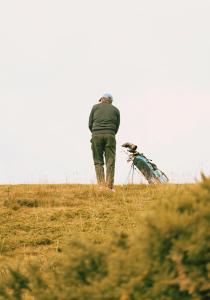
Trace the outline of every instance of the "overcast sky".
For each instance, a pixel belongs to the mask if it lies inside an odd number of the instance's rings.
[[[58,0],[0,0],[0,155],[0,183],[16,183],[73,182],[90,183],[95,182],[95,177],[90,147],[90,133],[87,126],[89,114],[92,107],[104,92],[112,93],[115,105],[121,110],[121,125],[118,137],[116,183],[125,183],[129,170],[125,155],[121,152],[120,145],[128,141],[138,144],[141,150],[169,175],[170,179],[175,182],[191,182],[198,178],[201,170],[210,175],[210,140],[209,136],[210,122],[210,0],[126,0]]]

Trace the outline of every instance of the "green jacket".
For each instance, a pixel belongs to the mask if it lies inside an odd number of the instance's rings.
[[[104,103],[100,103],[95,105],[94,105],[91,111],[89,118],[89,128],[92,133],[107,133],[116,134],[118,131],[120,123],[120,113],[118,109],[114,106],[112,104]]]

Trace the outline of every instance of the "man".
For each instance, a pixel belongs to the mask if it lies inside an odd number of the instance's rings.
[[[92,140],[91,138],[93,158],[95,167],[97,181],[100,188],[107,187],[111,191],[115,191],[113,190],[115,167],[116,145],[115,135],[118,131],[120,123],[120,112],[116,107],[112,105],[113,98],[110,94],[106,93],[101,98],[99,101],[99,104],[94,105],[91,111],[89,119],[89,128],[92,133]],[[105,181],[104,166],[104,158],[105,156],[106,170],[106,179]]]

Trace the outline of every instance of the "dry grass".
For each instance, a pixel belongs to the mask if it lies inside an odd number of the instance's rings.
[[[62,252],[63,247],[71,240],[75,238],[85,237],[90,240],[97,243],[103,243],[113,231],[122,231],[127,232],[135,230],[136,218],[142,215],[152,201],[172,191],[184,190],[184,186],[171,185],[154,187],[143,185],[117,186],[116,193],[112,194],[99,192],[96,186],[92,185],[18,185],[14,186],[0,186],[0,266],[2,270],[5,265],[15,265],[37,259],[43,264],[50,264],[54,258]]]
[[[100,192],[95,185],[32,185],[0,186],[0,278],[2,282],[0,291],[3,296],[5,283],[8,295],[0,299],[51,299],[50,293],[54,293],[55,299],[68,299],[71,292],[71,299],[88,299],[94,295],[98,299],[119,299],[123,295],[132,295],[133,299],[139,299],[139,290],[148,299],[147,294],[164,298],[165,293],[169,293],[167,299],[179,299],[180,295],[186,299],[190,299],[192,292],[203,300],[203,294],[208,295],[208,287],[204,286],[201,290],[195,286],[192,280],[200,274],[203,283],[207,275],[206,260],[201,267],[197,263],[207,252],[209,246],[206,240],[210,237],[204,233],[209,225],[209,206],[207,207],[209,196],[210,179],[203,178],[202,184],[186,185],[160,185],[156,186],[138,185],[116,186],[116,193]],[[185,280],[174,275],[181,270],[174,259],[181,258],[183,266],[193,269],[195,273],[188,286],[184,286]],[[163,293],[162,276],[166,278],[175,276],[176,289],[169,281]],[[92,278],[88,285],[81,280],[81,275]],[[60,279],[58,290],[53,290],[57,283],[57,271]],[[29,279],[32,290],[23,287]],[[141,290],[136,289],[135,281],[137,277]],[[18,298],[14,295],[23,290],[24,294]],[[11,285],[8,281],[9,274],[13,275]],[[9,269],[16,270],[21,273],[9,273]],[[203,243],[195,243],[196,239],[200,241],[203,237]],[[97,276],[102,280],[99,288]],[[155,283],[152,290],[150,287],[151,282]],[[49,288],[42,290],[46,283]],[[160,273],[161,267],[164,261],[165,265]],[[24,279],[23,274],[27,274],[28,278]],[[196,230],[199,223],[200,232]],[[121,233],[113,236],[113,232]],[[154,274],[155,278],[148,281]],[[44,296],[40,298],[41,290]],[[9,296],[13,290],[13,297]],[[130,241],[127,245],[127,236]],[[62,285],[62,293],[59,291]],[[112,286],[117,290],[113,291]],[[126,279],[127,288],[124,281]]]

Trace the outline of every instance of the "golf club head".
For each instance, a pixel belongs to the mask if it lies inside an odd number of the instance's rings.
[[[131,143],[127,143],[129,142],[125,143],[122,145],[122,147],[127,148],[129,152],[135,152],[137,149],[137,145],[135,145]]]

